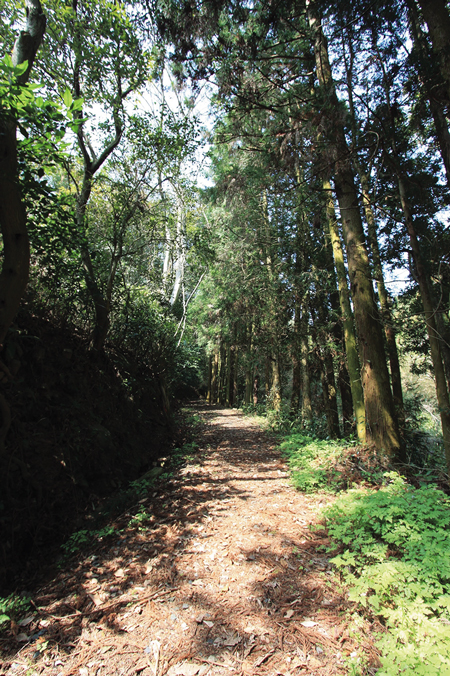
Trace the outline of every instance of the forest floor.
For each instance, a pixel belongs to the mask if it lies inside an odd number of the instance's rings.
[[[260,428],[256,420],[230,409],[194,404],[191,408],[203,419],[196,439],[199,449],[167,484],[141,500],[139,512],[130,510],[115,521],[116,532],[64,564],[57,575],[31,595],[35,610],[0,638],[0,674],[74,676],[134,675],[153,676],[290,675],[307,674],[324,675],[358,673],[349,665],[361,656],[371,665],[366,673],[376,673],[377,659],[368,628],[361,627],[357,637],[351,632],[350,605],[344,589],[337,583],[324,548],[328,543],[324,530],[310,530],[311,525],[320,523],[320,506],[334,499],[328,494],[300,494],[290,484],[287,469],[274,439]]]

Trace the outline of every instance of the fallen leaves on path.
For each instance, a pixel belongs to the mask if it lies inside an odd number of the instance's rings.
[[[70,571],[66,569],[34,598],[36,613],[21,623],[20,631],[0,643],[4,655],[0,674],[47,674],[51,676],[133,676],[219,676],[227,674],[296,676],[302,674],[325,676],[348,673],[343,658],[364,653],[376,665],[376,654],[368,637],[365,645],[358,645],[347,630],[344,612],[348,605],[342,591],[334,585],[331,568],[323,548],[327,543],[323,533],[311,533],[309,526],[317,521],[317,506],[332,498],[325,496],[309,496],[296,492],[289,482],[285,465],[272,439],[260,430],[255,421],[231,410],[196,405],[204,423],[197,456],[187,464],[161,494],[150,494],[152,518],[146,527],[131,526],[128,513],[121,524],[122,532],[109,539],[101,549],[79,561]]]

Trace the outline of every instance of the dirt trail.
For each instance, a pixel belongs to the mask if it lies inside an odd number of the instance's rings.
[[[309,525],[317,520],[317,509],[325,496],[305,496],[291,488],[284,463],[274,442],[252,420],[232,410],[196,406],[204,423],[198,453],[164,489],[141,502],[141,514],[153,514],[149,519],[130,525],[131,512],[116,523],[122,534],[109,537],[33,597],[38,611],[26,626],[12,627],[16,636],[0,641],[4,661],[0,674],[44,674],[64,676],[103,676],[107,674],[155,676],[212,676],[240,674],[324,675],[349,673],[342,659],[362,649],[349,637],[342,611],[348,604],[335,587],[326,555],[319,546],[324,544],[323,535],[310,533]]]

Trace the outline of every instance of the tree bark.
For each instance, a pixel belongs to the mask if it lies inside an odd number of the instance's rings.
[[[218,399],[217,392],[217,383],[218,375],[219,357],[218,348],[215,348],[214,355],[213,368],[211,386],[211,397],[210,404],[216,404]]]
[[[266,404],[268,403],[270,395],[272,380],[271,360],[270,356],[266,355],[265,360],[265,382],[264,380]]]
[[[279,358],[277,354],[273,354],[271,358],[272,372],[271,385],[269,398],[270,404],[270,408],[278,412],[280,411],[281,407],[282,396],[281,389],[281,382],[280,367]]]
[[[367,225],[369,246],[372,254],[372,263],[377,286],[381,316],[385,332],[389,360],[394,408],[398,417],[400,430],[404,428],[405,419],[399,360],[395,336],[396,334],[391,309],[390,299],[385,285],[378,240],[377,226],[370,195],[368,172],[364,171],[356,151],[353,154],[353,163],[357,171],[361,185],[363,207]],[[347,60],[344,47],[344,55],[347,83],[347,88],[354,147],[358,146],[360,131],[354,104],[353,87],[353,73],[354,51],[351,34],[348,40],[350,55],[349,63]]]
[[[435,318],[435,310],[429,286],[428,279],[422,257],[420,247],[415,230],[412,213],[407,199],[405,179],[399,171],[398,180],[400,198],[413,255],[422,303],[423,304],[435,379],[436,392],[439,408],[442,427],[446,460],[449,475],[450,473],[450,403],[440,345],[440,338],[437,330]]]
[[[86,232],[86,210],[92,191],[94,176],[117,147],[122,139],[123,125],[120,113],[123,102],[129,92],[122,92],[120,76],[117,80],[117,89],[112,102],[114,130],[114,135],[111,141],[105,145],[99,156],[95,157],[86,139],[83,120],[84,116],[83,110],[79,109],[74,112],[74,118],[78,120],[77,140],[83,163],[83,176],[81,188],[77,197],[76,210],[77,225],[82,233]],[[88,245],[81,247],[81,256],[86,284],[94,305],[95,315],[95,321],[91,339],[91,344],[94,351],[102,350],[108,333],[110,322],[110,302],[102,290],[97,280]],[[82,43],[83,35],[79,25],[77,16],[78,0],[72,0],[72,7],[74,14],[73,30],[74,48],[73,93],[76,99],[82,98],[81,75],[84,57],[84,52]]]
[[[309,314],[308,310],[309,294],[306,294],[302,300],[301,315],[301,327],[300,334],[301,346],[300,350],[301,358],[301,372],[302,412],[302,423],[304,426],[312,422],[313,416],[311,397],[311,393],[309,367],[309,337],[308,320]]]
[[[211,353],[208,357],[208,376],[207,393],[207,397],[206,399],[208,404],[212,404],[212,385],[213,363],[213,356]]]
[[[290,412],[292,417],[295,418],[297,417],[299,410],[300,403],[301,383],[301,362],[298,355],[298,347],[294,344],[293,348],[292,361],[293,366],[292,389],[290,407]]]
[[[450,187],[450,135],[446,116],[442,98],[442,84],[438,86],[431,82],[428,73],[429,66],[431,66],[431,57],[427,40],[423,34],[417,14],[417,9],[414,0],[408,0],[407,4],[409,12],[411,35],[417,50],[420,56],[420,61],[418,77],[426,93],[434,123],[436,135],[445,169],[447,182]],[[447,98],[444,94],[444,99]]]
[[[415,228],[413,214],[407,196],[407,177],[403,169],[401,158],[397,148],[395,119],[390,101],[390,93],[389,82],[383,61],[379,57],[379,65],[383,72],[386,103],[390,118],[391,130],[391,154],[386,156],[397,178],[401,205],[409,238],[421,298],[424,310],[435,379],[436,393],[439,407],[444,443],[444,447],[448,471],[450,474],[450,402],[440,342],[441,338],[438,331],[435,316],[437,310],[433,302],[430,286]]]
[[[338,438],[341,436],[340,432],[338,411],[337,408],[336,383],[334,371],[333,357],[329,349],[325,347],[322,354],[323,368],[322,372],[323,376],[322,384],[324,393],[324,400],[326,408],[326,413],[328,432],[330,438]]]
[[[341,398],[342,410],[343,434],[346,437],[355,432],[352,395],[350,384],[349,373],[344,358],[340,358],[338,366],[338,385]]]
[[[260,375],[256,374],[253,383],[253,403],[255,407],[258,403],[259,387],[259,376]]]
[[[445,0],[418,0],[418,3],[421,8],[423,16],[427,24],[432,44],[433,50],[438,60],[440,68],[440,72],[446,89],[447,97],[447,101],[450,102],[450,17]]]
[[[3,263],[0,275],[0,344],[3,344],[7,332],[19,308],[20,302],[28,281],[30,255],[25,208],[23,204],[18,174],[17,142],[16,137],[16,120],[13,115],[2,115],[0,123],[0,225],[3,241]],[[12,57],[13,65],[16,66],[28,61],[28,68],[18,79],[19,84],[26,84],[45,30],[46,20],[39,1],[26,0],[27,21],[25,30],[21,32],[15,44]]]
[[[391,302],[385,284],[378,241],[377,228],[369,193],[368,179],[366,175],[361,169],[358,161],[358,169],[361,183],[363,203],[368,229],[368,238],[372,254],[373,267],[376,280],[379,299],[381,316],[385,332],[390,366],[392,390],[394,406],[399,422],[400,430],[404,429],[405,417],[399,359],[396,341],[396,333],[391,308]]]
[[[337,278],[329,229],[325,224],[324,229],[325,246],[327,261],[327,268],[329,272],[331,287],[329,297],[329,303],[335,319],[332,324],[331,334],[333,338],[337,353],[337,362],[338,366],[337,373],[338,377],[337,382],[339,391],[341,396],[342,412],[342,427],[344,436],[348,436],[355,431],[352,396],[346,357],[344,336]],[[333,201],[329,204],[332,208],[329,214],[327,213],[327,222],[331,216],[332,224],[337,224]],[[327,196],[331,199],[331,192],[327,192]]]
[[[219,367],[218,388],[218,392],[217,403],[224,405],[225,403],[225,393],[226,371],[226,349],[225,345],[221,340],[220,346]]]
[[[232,406],[236,406],[238,402],[238,361],[239,353],[238,346],[236,344],[234,347],[233,364],[233,368],[232,391]]]
[[[339,300],[342,316],[345,346],[355,421],[358,441],[362,444],[366,443],[366,431],[364,393],[361,378],[361,370],[353,318],[347,281],[347,277],[342,246],[336,217],[330,182],[326,178],[323,182],[324,191],[327,197],[327,222],[335,264],[339,294]]]
[[[333,357],[329,342],[330,336],[326,329],[329,323],[328,308],[319,297],[319,304],[317,310],[320,329],[317,332],[315,341],[319,360],[322,364],[321,377],[328,431],[330,438],[340,438],[340,432],[339,419],[337,405],[337,396]],[[311,313],[314,323],[314,311],[311,307]]]
[[[308,4],[308,19],[314,35],[314,47],[318,80],[328,104],[324,115],[326,115],[327,138],[334,156],[334,183],[343,225],[343,231],[347,252],[348,267],[355,311],[355,317],[362,358],[362,382],[364,391],[367,433],[369,440],[373,441],[378,449],[387,453],[392,460],[402,460],[400,436],[396,420],[385,355],[380,321],[375,301],[370,273],[370,269],[357,193],[339,105],[331,73],[326,42],[314,5],[310,0]]]
[[[251,321],[248,326],[247,333],[247,348],[246,355],[245,378],[245,391],[244,400],[246,405],[251,404],[252,398],[253,376],[254,369],[252,360],[253,358],[253,327]]]

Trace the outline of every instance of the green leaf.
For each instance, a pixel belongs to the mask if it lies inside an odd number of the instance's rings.
[[[73,97],[71,92],[67,87],[63,95],[63,101],[66,107],[69,108],[71,105],[73,101]]]
[[[84,101],[82,98],[77,98],[72,102],[71,109],[73,111],[77,110],[81,110],[83,105]]]
[[[13,68],[13,64],[11,56],[8,54],[4,56],[2,60],[3,65],[7,67],[5,68],[11,69]]]
[[[13,68],[13,72],[16,77],[20,77],[21,75],[25,73],[28,67],[28,62],[27,60],[20,64],[19,64]]]

